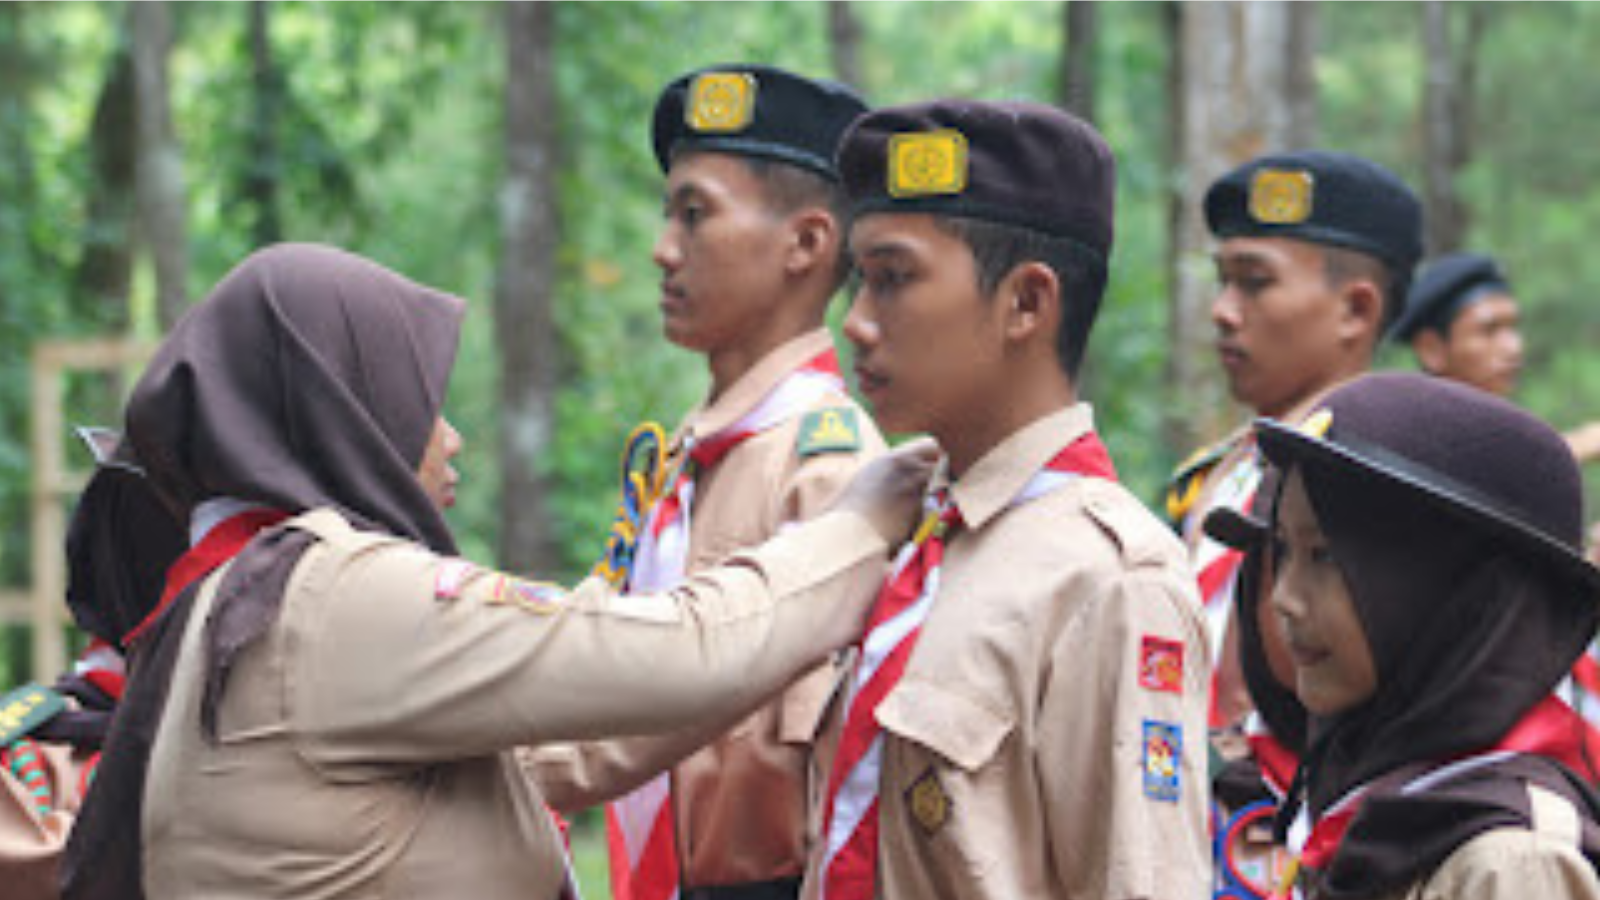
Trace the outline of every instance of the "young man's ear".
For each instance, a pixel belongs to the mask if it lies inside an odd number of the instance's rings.
[[[1007,305],[1004,311],[1007,336],[1014,340],[1024,340],[1039,332],[1049,335],[1052,342],[1060,323],[1062,313],[1059,281],[1054,271],[1042,262],[1032,261],[1019,264],[1000,285],[997,301]]]
[[[1448,363],[1448,349],[1445,337],[1433,328],[1426,328],[1417,333],[1412,342],[1413,351],[1421,368],[1430,374],[1439,375],[1446,371]]]
[[[785,258],[785,270],[792,275],[801,275],[819,266],[833,267],[838,257],[842,235],[837,221],[831,214],[819,208],[806,208],[794,214],[791,218],[793,234],[789,250]]]
[[[1382,292],[1371,279],[1357,277],[1349,280],[1340,290],[1342,309],[1339,328],[1341,336],[1349,340],[1366,339],[1373,347],[1381,340],[1384,321],[1384,298]]]

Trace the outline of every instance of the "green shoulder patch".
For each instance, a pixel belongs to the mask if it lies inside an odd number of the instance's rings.
[[[66,708],[66,701],[61,695],[50,689],[36,684],[27,684],[0,696],[0,747],[7,747],[24,737]]]
[[[859,449],[861,445],[860,432],[855,410],[845,408],[831,408],[811,412],[802,419],[799,430],[797,444],[797,454],[803,458],[826,453],[852,451]]]

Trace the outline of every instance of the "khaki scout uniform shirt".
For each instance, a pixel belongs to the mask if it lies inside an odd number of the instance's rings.
[[[556,896],[565,876],[560,842],[539,792],[508,751],[512,747],[612,733],[649,733],[748,708],[860,632],[873,582],[883,577],[885,544],[859,515],[831,513],[662,596],[619,597],[594,578],[567,594],[452,561],[398,538],[355,532],[334,512],[322,509],[290,523],[320,537],[296,569],[270,633],[241,657],[220,710],[218,741],[203,739],[198,723],[203,631],[218,578],[209,578],[185,633],[150,761],[143,822],[145,879],[148,896],[170,900],[186,898],[447,898],[547,900]]]
[[[52,787],[57,807],[41,817],[29,790],[8,771],[0,771],[0,885],[0,893],[9,900],[54,900],[59,897],[59,862],[81,802],[79,789],[86,757],[75,753],[70,746],[39,742],[40,754]]]
[[[1374,900],[1577,900],[1600,900],[1600,881],[1579,848],[1580,817],[1569,801],[1540,787],[1528,787],[1534,818],[1534,829],[1506,828],[1485,832],[1462,845],[1433,872],[1410,887]]]
[[[824,665],[794,683],[773,701],[726,730],[726,721],[714,731],[698,729],[665,739],[541,748],[532,758],[535,774],[552,806],[567,812],[625,794],[716,734],[721,736],[671,769],[675,827],[683,883],[689,886],[725,886],[800,876],[808,853],[807,813],[810,749],[835,677],[834,666]],[[762,543],[788,524],[812,518],[827,508],[863,464],[883,451],[885,445],[873,422],[846,392],[825,396],[780,425],[742,442],[698,481],[693,502],[687,571],[693,573],[715,565],[737,550]],[[819,329],[776,348],[715,401],[692,412],[675,433],[674,445],[720,432],[751,411],[787,374],[832,346],[828,331]],[[843,410],[858,424],[859,447],[817,454],[806,453],[802,426],[811,412]]]
[[[1007,508],[1014,495],[1063,447],[1092,429],[1089,407],[1080,404],[1027,426],[994,449],[952,486],[965,525],[947,544],[938,590],[903,676],[876,711],[884,730],[877,895],[888,900],[965,900],[1181,898],[1206,898],[1210,879],[1205,726],[1208,655],[1192,577],[1181,547],[1169,531],[1121,486],[1085,477],[1019,506]],[[1141,664],[1148,647],[1182,643],[1181,673],[1142,687]],[[1152,728],[1177,737],[1176,767],[1168,771],[1146,745]],[[830,709],[828,765],[842,725],[844,690]],[[815,852],[802,896],[814,899],[821,888]]]

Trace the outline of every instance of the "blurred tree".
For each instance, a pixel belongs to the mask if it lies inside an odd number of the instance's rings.
[[[87,206],[82,235],[82,247],[75,272],[71,301],[85,318],[113,331],[126,328],[133,267],[132,222],[134,216],[138,149],[136,137],[136,95],[131,21],[139,4],[131,4],[116,26],[117,36],[89,129],[89,169],[87,175]]]
[[[1236,423],[1212,349],[1214,334],[1209,315],[1215,284],[1202,205],[1206,188],[1226,171],[1261,153],[1307,145],[1315,139],[1316,85],[1310,71],[1315,43],[1315,3],[1277,2],[1215,2],[1175,4],[1172,37],[1177,49],[1171,84],[1173,158],[1182,176],[1171,198],[1169,349],[1166,370],[1168,415],[1163,427],[1169,446],[1192,447],[1213,439]]]
[[[558,248],[560,244],[558,123],[561,109],[556,80],[556,3],[512,2],[505,5],[505,175],[500,191],[502,248],[495,308],[496,342],[500,357],[498,436],[501,466],[499,562],[510,569],[544,574],[560,572],[560,556],[548,497],[551,491],[547,469],[560,367],[555,317]]]
[[[1426,246],[1430,256],[1461,249],[1470,225],[1470,213],[1457,182],[1472,157],[1473,119],[1477,62],[1487,14],[1481,3],[1456,4],[1454,8],[1440,0],[1429,0],[1421,4],[1425,53],[1425,75],[1423,86],[1424,187]],[[1452,34],[1452,19],[1460,20],[1463,26],[1458,37]]]
[[[860,53],[862,34],[861,24],[849,0],[835,0],[823,4],[828,18],[829,43],[835,78],[866,94],[866,87],[862,80]]]
[[[1066,0],[1062,3],[1063,49],[1061,56],[1059,103],[1086,121],[1093,122],[1095,118],[1095,63],[1094,58],[1098,23],[1097,4],[1083,0]]]
[[[157,306],[162,324],[169,326],[181,315],[188,302],[187,278],[189,273],[186,196],[181,150],[173,127],[169,90],[168,62],[173,41],[172,7],[164,0],[128,4],[132,38],[132,66],[136,88],[135,119],[137,126],[137,197],[141,244],[150,253],[155,274]]]
[[[251,0],[246,9],[249,27],[252,116],[248,125],[242,195],[253,213],[251,233],[253,245],[260,246],[281,241],[284,233],[279,197],[283,169],[280,128],[287,93],[286,79],[278,64],[273,50],[272,33],[273,4],[268,0]]]

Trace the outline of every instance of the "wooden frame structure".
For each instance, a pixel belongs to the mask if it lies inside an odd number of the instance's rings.
[[[67,466],[69,436],[64,407],[64,384],[69,373],[121,372],[131,375],[148,361],[155,348],[151,342],[118,338],[41,342],[34,346],[31,361],[31,415],[30,585],[26,591],[0,590],[0,623],[31,625],[32,679],[49,683],[55,679],[67,665],[67,650],[63,626],[69,622],[65,600],[66,576],[62,549],[66,526],[65,499],[80,491],[87,475]]]

